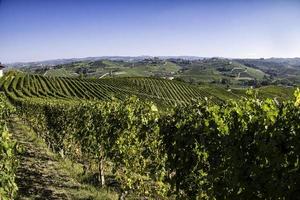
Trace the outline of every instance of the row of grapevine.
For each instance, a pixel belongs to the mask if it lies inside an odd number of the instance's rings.
[[[268,99],[263,101],[253,98],[228,103],[224,106],[213,105],[209,103],[178,107],[174,111],[163,118],[161,126],[161,133],[167,156],[166,166],[174,175],[171,185],[175,187],[176,193],[183,198],[232,199],[297,199],[300,194],[300,172],[299,163],[300,147],[300,94],[298,90],[296,103],[291,101],[280,104],[275,101]]]
[[[0,199],[6,200],[14,199],[18,188],[15,182],[15,175],[17,164],[17,160],[15,156],[16,148],[16,143],[12,140],[10,135],[7,129],[6,122],[11,114],[14,110],[7,101],[1,93],[0,98]]]
[[[156,105],[135,98],[131,98],[123,101],[115,100],[104,102],[82,102],[57,100],[49,101],[33,99],[26,100],[16,97],[15,102],[20,113],[41,135],[55,151],[61,152],[66,156],[87,163],[93,162],[99,164],[99,181],[105,185],[105,177],[103,173],[108,161],[113,163],[112,172],[120,183],[124,191],[132,191],[141,196],[153,198],[170,198],[175,197],[183,199],[297,199],[300,194],[300,169],[299,165],[300,145],[300,94],[299,89],[296,93],[296,101],[289,101],[281,103],[270,99],[262,100],[252,97],[217,105],[209,101],[195,103],[188,105],[178,105],[168,112],[158,112]]]
[[[204,99],[204,97],[211,97],[216,101],[220,101],[218,98],[210,94],[198,87],[179,82],[152,78],[125,78],[103,79],[84,79],[60,77],[47,77],[36,75],[17,73],[15,74],[6,76],[5,81],[1,85],[2,88],[6,88],[6,92],[10,94],[24,99],[33,97],[40,98],[70,99],[85,100],[108,100],[113,97],[122,100],[129,96],[135,95],[142,99],[150,100],[159,104],[169,105],[182,104],[186,104],[194,100]]]
[[[122,191],[127,191],[134,190],[136,194],[143,196],[161,197],[165,196],[168,189],[167,184],[162,183],[165,173],[164,161],[166,157],[161,148],[161,138],[158,124],[159,114],[157,109],[153,104],[138,100],[137,98],[132,98],[122,101],[115,100],[107,102],[83,102],[58,100],[52,101],[15,99],[15,104],[20,116],[30,124],[54,151],[86,165],[85,169],[94,164],[99,165],[99,181],[101,185],[105,185],[105,180],[104,169],[107,168],[108,162],[114,164],[110,167],[121,186]]]

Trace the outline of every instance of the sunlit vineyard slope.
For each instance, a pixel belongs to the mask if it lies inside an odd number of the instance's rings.
[[[206,97],[211,97],[215,101],[221,101],[218,97],[207,92],[207,89],[202,89],[199,87],[176,81],[152,78],[124,78],[102,79],[86,79],[57,77],[46,77],[39,75],[33,75],[18,73],[18,74],[6,76],[2,82],[1,87],[10,97],[27,98],[47,98],[70,99],[78,100],[82,99],[91,100],[108,100],[114,97],[118,99],[124,99],[128,96],[137,96],[142,99],[147,99],[160,104],[162,103],[171,105],[180,104],[185,104],[193,100],[203,99]]]

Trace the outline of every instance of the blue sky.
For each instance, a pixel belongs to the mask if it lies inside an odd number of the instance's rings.
[[[159,56],[176,55],[236,57],[300,57],[300,0],[212,0],[208,1],[200,0],[103,0],[0,0],[0,62],[28,61],[64,58],[95,56],[127,56],[148,55]]]

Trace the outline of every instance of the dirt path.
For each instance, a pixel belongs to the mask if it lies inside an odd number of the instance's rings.
[[[17,177],[16,181],[19,188],[19,195],[18,199],[72,199],[70,193],[69,195],[67,191],[70,189],[78,189],[81,185],[73,179],[66,173],[58,170],[60,165],[57,156],[50,152],[48,148],[31,132],[29,128],[24,125],[21,121],[15,118],[10,122],[9,127],[10,131],[13,135],[13,138],[22,146],[23,150],[18,156],[19,161],[20,163],[17,172]]]
[[[19,119],[17,117],[10,120],[8,127],[13,138],[23,149],[17,157],[19,161],[19,165],[17,172],[16,182],[19,188],[17,199],[22,200],[31,200],[35,199],[40,200],[94,200],[113,200],[118,199],[117,193],[104,189],[100,189],[88,184],[81,183],[77,180],[79,175],[82,174],[82,166],[76,163],[73,163],[67,159],[63,159],[57,154],[53,153],[41,139],[37,137],[36,133]]]

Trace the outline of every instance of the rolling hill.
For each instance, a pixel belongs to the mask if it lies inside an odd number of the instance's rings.
[[[1,90],[5,92],[11,99],[18,98],[30,99],[34,98],[43,99],[48,99],[83,100],[98,101],[96,100],[106,101],[115,98],[122,100],[130,96],[136,96],[142,99],[150,100],[160,105],[166,105],[187,104],[195,100],[203,100],[207,97],[216,103],[220,103],[229,99],[236,99],[246,95],[246,89],[235,88],[227,90],[224,88],[208,84],[200,85],[195,85],[173,80],[168,80],[159,78],[143,77],[134,77],[128,78],[124,77],[96,79],[86,78],[76,78],[64,77],[46,76],[22,73],[12,73],[1,79],[0,86]],[[268,86],[257,89],[260,97],[265,98],[269,97],[272,98],[276,97],[280,100],[286,99],[292,97],[294,88],[289,88],[273,86]]]

